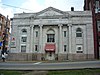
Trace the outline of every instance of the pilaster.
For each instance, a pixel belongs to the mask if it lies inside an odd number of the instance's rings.
[[[62,48],[63,50],[62,45],[62,24],[57,25],[59,26],[59,53],[62,53]]]
[[[69,32],[68,30],[69,34],[69,53],[71,53],[72,45],[72,24],[68,24],[69,28]]]
[[[33,49],[34,44],[33,46],[34,39],[33,37],[34,37],[33,33],[35,32],[33,32],[34,26],[35,25],[31,26],[31,51],[29,52],[33,52],[34,47]]]
[[[43,25],[39,25],[40,29],[40,33],[38,34],[40,34],[39,39],[39,53],[40,53],[44,52],[42,50],[42,29]]]

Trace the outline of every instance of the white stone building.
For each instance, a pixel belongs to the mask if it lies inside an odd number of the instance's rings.
[[[36,13],[24,13],[14,14],[14,18],[13,16],[12,20],[11,43],[11,47],[9,57],[9,59],[14,60],[73,60],[73,59],[77,60],[94,59],[94,49],[93,34],[92,19],[92,15],[91,11],[63,11],[56,9],[52,7],[50,7],[48,8]]]

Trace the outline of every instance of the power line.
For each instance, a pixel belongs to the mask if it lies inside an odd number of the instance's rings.
[[[12,5],[4,4],[2,3],[2,5],[4,5],[4,6],[13,7],[13,8],[19,8],[19,9],[28,10],[30,11],[33,11],[29,9],[21,8],[16,6],[12,6]],[[1,2],[0,2],[1,3]]]

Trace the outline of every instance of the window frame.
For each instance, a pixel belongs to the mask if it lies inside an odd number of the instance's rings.
[[[55,34],[47,34],[47,42],[55,42]]]
[[[64,45],[64,52],[68,51],[67,50],[67,45]]]
[[[64,37],[68,36],[67,35],[67,31],[64,31]]]
[[[26,53],[26,45],[21,45],[21,51],[22,53]],[[23,46],[25,50],[22,49]]]
[[[35,45],[35,50],[37,53],[38,49],[38,45]]]
[[[22,30],[22,34],[27,34],[27,29],[22,29],[21,32]]]
[[[78,38],[82,38],[83,36],[82,32],[83,34],[82,29],[83,28],[77,28],[76,31],[76,37]]]
[[[27,37],[26,36],[22,36],[21,38],[21,42],[25,42],[23,43],[27,42]]]
[[[34,36],[38,37],[38,33],[39,35],[38,31],[35,31],[35,33],[36,35]]]

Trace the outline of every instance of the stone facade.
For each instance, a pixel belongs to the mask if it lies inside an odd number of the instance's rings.
[[[91,11],[62,11],[51,7],[48,8],[43,10],[37,13],[23,13],[15,14],[12,20],[12,24],[11,43],[10,47],[11,49],[10,53],[11,53],[8,59],[10,60],[14,59],[17,60],[71,60],[75,59],[79,60],[94,59],[94,55],[93,34],[92,19],[92,15]],[[46,47],[47,43],[50,47]],[[53,45],[55,46],[50,46]]]

